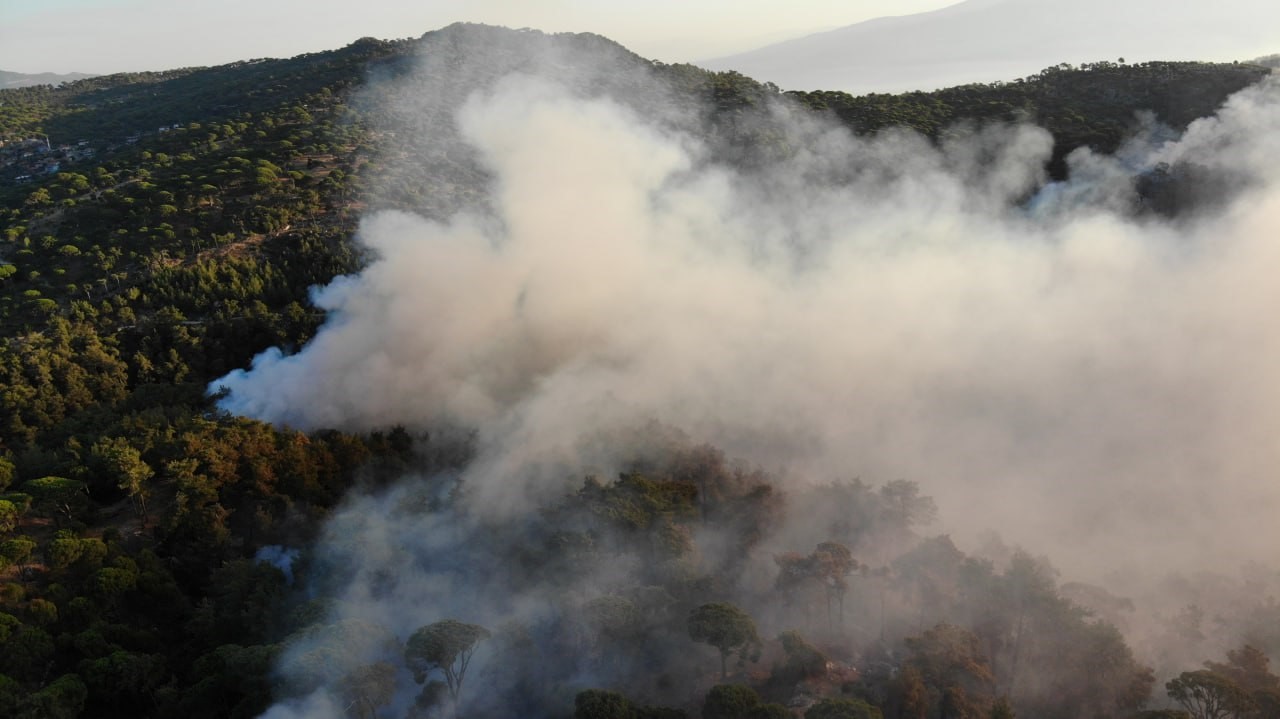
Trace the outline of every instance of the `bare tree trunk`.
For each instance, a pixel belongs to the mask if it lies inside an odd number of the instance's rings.
[[[1012,695],[1015,685],[1018,667],[1021,641],[1024,625],[1025,609],[1020,608],[1015,632],[1008,684],[1004,693],[1007,695]]]

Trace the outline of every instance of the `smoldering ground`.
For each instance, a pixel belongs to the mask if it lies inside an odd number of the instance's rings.
[[[573,75],[536,73],[538,63],[475,90],[458,109],[434,107],[442,77],[429,58],[413,73],[389,82],[399,136],[436,131],[419,121],[426,109],[462,141],[447,151],[474,157],[487,181],[486,197],[447,218],[384,210],[365,217],[358,236],[373,258],[364,270],[316,290],[313,301],[330,315],[312,342],[292,356],[273,349],[219,381],[229,411],[301,428],[470,427],[476,431],[476,455],[460,477],[469,514],[514,523],[593,471],[609,477],[619,459],[592,439],[658,420],[782,477],[789,487],[859,476],[877,482],[906,477],[938,500],[941,527],[964,542],[987,530],[1052,557],[1068,577],[1162,577],[1169,571],[1275,561],[1280,371],[1280,242],[1280,85],[1271,80],[1234,95],[1215,117],[1197,121],[1179,137],[1150,127],[1113,157],[1077,151],[1068,181],[1050,184],[1044,172],[1053,138],[1026,124],[957,128],[936,144],[903,130],[862,138],[780,102],[739,119],[782,129],[781,145],[756,163],[728,162],[696,132],[695,114],[658,102],[652,114]],[[422,623],[461,612],[490,623],[536,615],[540,594],[490,601],[476,577],[465,583],[435,566],[461,530],[389,521],[386,497],[355,499],[328,536],[360,536],[384,555],[360,557],[337,616],[375,621],[402,637]],[[1137,179],[1161,167],[1190,167],[1221,188],[1219,200],[1172,219],[1138,211]],[[434,172],[433,163],[413,155],[393,161],[406,174]],[[396,581],[375,592],[379,573],[397,573]],[[563,71],[564,57],[541,63]],[[633,85],[653,82],[642,70]]]

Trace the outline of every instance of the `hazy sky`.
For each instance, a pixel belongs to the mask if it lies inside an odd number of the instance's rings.
[[[881,16],[909,14],[954,4],[957,0],[793,0],[787,3],[751,0],[360,0],[109,0],[0,0],[0,69],[21,72],[87,72],[100,74],[216,64],[258,57],[281,57],[341,47],[360,37],[396,38],[413,37],[460,20],[555,31],[591,31],[610,37],[645,57],[671,62],[691,61],[753,49],[760,45]]]

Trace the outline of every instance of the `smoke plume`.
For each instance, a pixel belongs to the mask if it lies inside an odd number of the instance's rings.
[[[510,498],[545,492],[524,469],[530,462],[565,455],[587,430],[658,418],[754,461],[818,481],[851,476],[915,479],[937,496],[954,526],[996,527],[1011,536],[1147,560],[1153,544],[1185,558],[1210,559],[1223,547],[1271,552],[1277,538],[1259,530],[1278,499],[1272,473],[1277,412],[1276,242],[1277,92],[1274,82],[1235,96],[1217,117],[1197,122],[1179,141],[1127,149],[1122,160],[1080,152],[1072,158],[1073,180],[1041,188],[1051,137],[1026,125],[963,131],[936,147],[907,132],[864,140],[798,117],[792,130],[803,149],[762,172],[742,177],[706,156],[696,137],[667,134],[610,100],[580,98],[550,81],[515,75],[469,100],[456,116],[463,135],[495,177],[495,218],[464,214],[442,223],[403,212],[380,212],[363,221],[358,238],[377,258],[365,270],[317,290],[313,301],[331,315],[313,342],[291,357],[272,349],[215,384],[230,390],[225,409],[306,429],[460,424],[478,429],[482,456],[468,476],[482,507],[501,512],[521,507]],[[1248,188],[1211,214],[1168,222],[1115,211],[1133,202],[1131,177],[1160,163],[1192,163],[1248,181]]]
[[[1068,575],[1094,579],[1116,571],[1149,575],[1275,559],[1280,457],[1280,282],[1280,85],[1271,80],[1233,96],[1216,116],[1195,122],[1181,137],[1149,125],[1114,157],[1076,151],[1068,181],[1049,183],[1043,170],[1053,146],[1047,131],[1024,124],[955,128],[937,144],[903,130],[862,137],[778,102],[759,117],[785,131],[780,150],[754,163],[729,162],[671,109],[644,109],[554,78],[518,73],[475,91],[448,121],[489,180],[487,197],[446,218],[384,210],[365,217],[357,237],[373,258],[365,269],[316,290],[313,300],[329,317],[312,342],[291,356],[273,348],[219,381],[227,411],[306,429],[471,428],[477,453],[461,477],[471,512],[511,519],[560,494],[586,470],[611,471],[613,458],[600,440],[656,419],[800,485],[849,478],[913,480],[938,501],[942,526],[962,541],[987,530],[1052,556]],[[1137,179],[1184,167],[1216,199],[1171,219],[1140,210]],[[429,572],[397,595],[406,604],[464,606],[483,591],[448,584]],[[364,594],[345,605],[403,634],[422,622],[409,608]],[[401,83],[400,115],[419,118],[424,97]],[[358,503],[343,521],[395,514]],[[431,173],[430,159],[411,155],[399,170]],[[333,537],[388,532],[363,526],[330,529]],[[514,599],[492,614],[509,617],[529,610]],[[370,566],[399,566],[384,556]]]

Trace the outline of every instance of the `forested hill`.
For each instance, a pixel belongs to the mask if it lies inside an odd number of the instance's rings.
[[[1057,140],[1054,168],[1076,146],[1114,150],[1144,109],[1175,128],[1212,112],[1230,94],[1268,74],[1266,67],[1181,62],[1052,68],[1024,80],[894,96],[784,92],[737,74],[650,63],[604,38],[459,25],[401,42],[361,39],[340,50],[219,66],[95,77],[59,85],[0,90],[0,537],[0,715],[22,717],[255,717],[272,702],[274,663],[287,638],[369,636],[362,627],[315,628],[331,598],[303,593],[302,580],[255,558],[265,546],[306,547],[351,488],[384,486],[410,468],[423,473],[467,462],[469,442],[410,435],[398,427],[368,434],[325,431],[307,434],[221,413],[205,393],[206,385],[269,347],[300,348],[323,320],[308,291],[366,262],[351,240],[359,215],[370,207],[405,207],[441,218],[482,201],[489,178],[473,158],[449,152],[450,120],[436,117],[430,134],[399,138],[387,131],[388,85],[425,57],[448,59],[483,46],[491,57],[440,87],[458,98],[548,56],[571,78],[581,58],[606,56],[620,67],[647,68],[671,90],[660,101],[696,126],[731,161],[747,161],[733,150],[776,142],[767,120],[744,121],[771,102],[836,118],[861,134],[903,124],[936,139],[955,121],[1030,120],[1048,126]],[[643,464],[615,483],[589,482],[546,514],[563,518],[563,527],[540,526],[527,537],[499,536],[492,554],[517,553],[550,578],[572,575],[580,559],[633,551],[668,562],[686,556],[699,521],[716,522],[746,551],[762,538],[780,501],[768,478],[734,470],[716,450],[671,438],[668,462]],[[1128,709],[1139,707],[1151,682],[1114,630],[1097,629],[1055,586],[1049,572],[1024,556],[1007,573],[967,560],[944,538],[934,538],[878,578],[890,596],[927,594],[934,579],[922,566],[936,553],[949,569],[994,593],[1026,576],[1043,602],[1038,611],[1112,652],[1116,675],[1099,692]],[[883,536],[905,544],[933,503],[908,482],[879,488],[856,484],[824,490],[852,516],[866,516],[839,538],[856,551],[860,537]],[[596,605],[601,643],[637,641],[645,622],[674,621],[682,634],[685,614],[671,614],[737,572],[690,577],[666,565],[647,578],[664,608]],[[356,676],[316,674],[280,691],[304,691],[308,681],[342,684],[351,716],[371,716],[395,687],[383,665]],[[858,563],[831,546],[779,560],[802,580],[801,604],[821,586],[840,586]],[[953,626],[917,636],[920,692],[940,696],[954,688],[929,673],[930,650],[977,646],[975,636]],[[788,662],[766,688],[779,697],[825,666],[825,658],[797,636],[787,640]],[[398,157],[436,144],[436,170],[424,176],[397,176]],[[551,682],[551,668],[531,660],[502,698]],[[633,658],[607,666],[648,673],[664,648],[644,643],[649,663]],[[865,700],[904,690],[886,673]],[[972,659],[969,680],[987,687],[992,668]],[[1030,660],[1050,665],[1056,645],[1046,640]],[[321,558],[302,555],[295,571],[320,573]],[[977,594],[939,598],[978,611]],[[638,86],[629,97],[643,111],[653,98]],[[1053,707],[1048,695],[1028,698],[1028,707]],[[526,655],[533,638],[505,638]],[[539,696],[545,710],[568,689]],[[450,500],[437,496],[421,508],[433,512]],[[839,681],[811,688],[839,694]],[[603,692],[585,701],[619,701]]]
[[[1051,172],[1059,180],[1065,175],[1064,157],[1077,147],[1086,146],[1105,153],[1113,152],[1134,129],[1136,111],[1149,111],[1160,121],[1178,129],[1213,112],[1227,95],[1259,80],[1268,69],[1252,64],[1212,64],[1189,62],[1150,62],[1133,65],[1102,61],[1077,67],[1062,65],[1047,68],[1034,76],[1001,83],[967,85],[930,92],[917,92],[894,95],[875,94],[857,97],[839,92],[792,93],[804,106],[831,110],[855,131],[874,131],[892,125],[905,125],[932,136],[960,120],[990,121],[1023,118],[1049,129],[1056,140]]]

